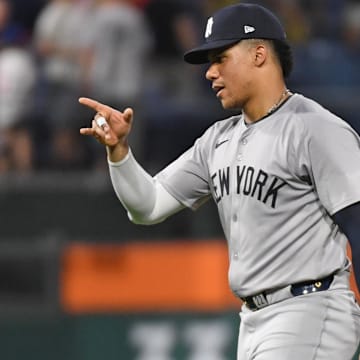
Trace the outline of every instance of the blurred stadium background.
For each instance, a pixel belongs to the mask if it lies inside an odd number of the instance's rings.
[[[94,359],[175,360],[234,360],[238,323],[239,302],[231,295],[227,285],[227,262],[226,247],[214,205],[206,204],[198,212],[184,211],[160,225],[141,227],[131,224],[113,192],[109,181],[104,150],[92,141],[81,137],[77,130],[89,123],[93,114],[76,103],[78,96],[92,96],[119,108],[130,105],[135,108],[135,125],[132,141],[134,154],[153,175],[183,151],[214,121],[230,115],[221,109],[203,76],[205,68],[186,65],[182,61],[183,52],[194,45],[202,35],[204,21],[213,10],[235,1],[207,0],[0,0],[0,337],[0,360],[90,360]],[[295,69],[288,83],[290,89],[314,98],[346,120],[360,132],[360,3],[356,1],[334,0],[269,0],[256,2],[271,7],[282,18],[294,49]]]

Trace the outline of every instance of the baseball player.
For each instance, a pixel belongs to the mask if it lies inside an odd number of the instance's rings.
[[[225,109],[241,109],[240,114],[215,123],[181,156],[153,178],[135,160],[127,141],[133,119],[133,110],[129,108],[121,112],[87,98],[81,98],[79,102],[97,111],[91,128],[82,128],[80,134],[93,136],[106,146],[111,178],[116,193],[133,223],[146,224],[157,223],[186,207],[196,209],[211,197],[215,201],[228,244],[229,256],[229,283],[234,294],[243,300],[237,354],[237,360],[351,360],[356,351],[360,337],[360,310],[349,287],[350,262],[346,255],[346,246],[348,239],[352,247],[355,271],[359,284],[359,221],[349,225],[349,220],[360,216],[360,137],[348,124],[312,100],[287,89],[285,80],[292,68],[291,53],[283,27],[273,13],[260,6],[252,4],[237,4],[220,9],[207,20],[204,44],[184,54],[185,61],[194,64],[210,63],[206,75],[217,97]]]

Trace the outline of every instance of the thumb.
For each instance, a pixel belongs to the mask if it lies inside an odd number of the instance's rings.
[[[132,108],[126,108],[123,113],[124,118],[127,123],[131,123],[131,122],[133,118],[133,113],[134,113]]]

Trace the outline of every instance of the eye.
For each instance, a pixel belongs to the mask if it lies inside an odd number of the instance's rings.
[[[219,63],[223,62],[223,61],[225,57],[223,55],[219,55],[216,57],[216,61]]]
[[[225,58],[226,57],[222,54],[218,54],[211,56],[210,61],[212,63],[218,63],[218,64],[223,62]]]

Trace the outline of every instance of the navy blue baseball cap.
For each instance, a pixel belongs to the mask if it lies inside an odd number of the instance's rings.
[[[208,51],[223,48],[233,45],[243,39],[268,39],[286,41],[286,34],[284,29],[278,18],[269,10],[259,5],[241,3],[234,5],[228,6],[221,9],[214,13],[208,20],[205,33],[205,43],[185,53],[184,60],[191,64],[203,64],[209,62],[208,57]]]

